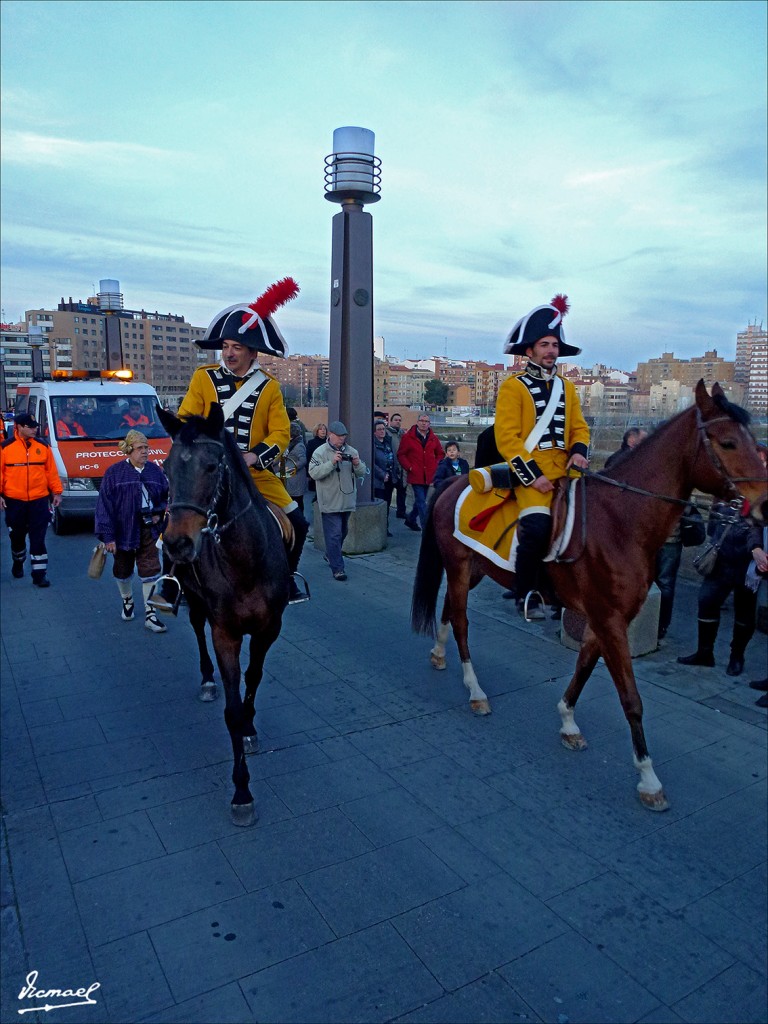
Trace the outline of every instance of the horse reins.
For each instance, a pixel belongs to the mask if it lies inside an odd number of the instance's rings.
[[[727,486],[735,495],[729,503],[735,518],[744,506],[745,498],[739,494],[736,482],[753,482],[762,478],[752,477],[730,477],[713,447],[706,429],[707,425],[725,420],[736,422],[730,416],[721,416],[705,422],[702,418],[700,409],[696,406],[698,444],[694,456],[694,461],[698,454],[699,448],[703,446],[714,468],[724,479]],[[585,478],[595,479],[624,491],[659,500],[672,504],[681,505],[685,508],[692,507],[698,510],[704,510],[709,507],[690,498],[687,500],[665,495],[619,481],[598,472],[576,468],[578,472]],[[554,557],[556,562],[570,564],[578,560],[585,548],[587,527],[586,510],[586,494],[581,503],[582,548],[577,554],[570,558]],[[690,519],[683,514],[682,519]]]

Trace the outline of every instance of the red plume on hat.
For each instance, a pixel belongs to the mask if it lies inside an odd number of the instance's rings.
[[[550,305],[554,307],[561,314],[561,318],[567,314],[570,308],[567,296],[562,294],[556,294],[551,300]]]
[[[255,311],[263,321],[270,316],[279,308],[297,296],[300,290],[299,286],[293,278],[286,277],[269,286],[254,302],[249,304],[250,308]],[[248,319],[248,315],[243,313],[243,323]]]

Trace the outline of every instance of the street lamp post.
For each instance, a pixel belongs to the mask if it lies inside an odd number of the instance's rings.
[[[374,154],[374,132],[360,127],[343,127],[335,130],[333,136],[333,153],[325,158],[325,198],[342,206],[332,221],[332,246],[328,418],[342,420],[349,431],[350,439],[371,471],[363,482],[357,505],[371,503],[373,497],[373,315],[372,216],[363,210],[364,205],[380,201],[380,161]]]

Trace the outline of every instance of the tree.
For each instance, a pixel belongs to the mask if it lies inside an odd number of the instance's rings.
[[[424,391],[424,399],[427,404],[431,406],[445,405],[447,401],[449,389],[448,384],[437,379],[433,379],[425,382]]]

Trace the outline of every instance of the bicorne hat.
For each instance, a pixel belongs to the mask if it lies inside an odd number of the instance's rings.
[[[195,341],[200,348],[208,350],[220,349],[225,340],[238,342],[250,349],[285,358],[289,352],[288,345],[271,317],[273,312],[299,294],[299,286],[290,276],[273,284],[257,299],[249,304],[240,303],[223,309],[212,321],[202,339]]]
[[[516,323],[506,340],[504,352],[508,354],[525,355],[528,349],[543,337],[554,336],[559,342],[559,356],[572,356],[580,354],[582,349],[566,344],[562,327],[562,320],[570,308],[565,295],[557,294],[549,304],[536,307]]]

